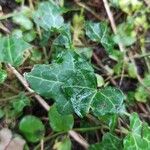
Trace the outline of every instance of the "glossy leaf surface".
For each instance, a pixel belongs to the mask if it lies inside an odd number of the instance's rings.
[[[55,99],[58,110],[63,113],[66,112],[71,112],[71,108],[78,116],[82,117],[88,113],[91,109],[95,115],[99,116],[100,115],[104,115],[108,113],[119,113],[120,109],[123,104],[124,97],[123,93],[119,90],[114,88],[109,87],[102,90],[97,90],[97,80],[93,69],[89,63],[84,59],[74,52],[68,51],[63,53],[50,65],[36,65],[30,73],[25,74],[25,76],[31,86],[31,88],[41,95],[47,98],[51,98]]]

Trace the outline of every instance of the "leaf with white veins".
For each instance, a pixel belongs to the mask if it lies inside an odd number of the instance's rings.
[[[17,67],[22,64],[24,59],[23,60],[23,55],[26,50],[31,47],[29,44],[22,39],[21,38],[17,38],[14,36],[8,36],[6,37],[1,37],[0,40],[1,41],[0,44],[0,62],[10,63],[12,65],[16,67]]]
[[[121,91],[113,88],[106,88],[102,90],[97,90],[97,82],[95,74],[93,69],[89,63],[73,51],[65,51],[50,65],[36,65],[30,73],[25,74],[25,77],[29,83],[32,89],[39,94],[47,98],[53,98],[56,102],[57,107],[59,112],[64,113],[69,113],[73,110],[78,116],[82,117],[86,115],[91,109],[96,116],[103,115],[109,113],[118,113],[122,107],[124,98],[125,98]]]
[[[114,49],[114,43],[112,38],[109,32],[109,30],[107,24],[104,22],[99,23],[95,23],[88,21],[87,21],[85,25],[86,34],[92,41],[96,42],[101,43],[104,48],[105,48],[108,53],[112,53],[112,52]]]
[[[124,150],[146,150],[150,149],[150,130],[149,126],[145,123],[144,123],[141,121],[136,113],[133,113],[130,117],[130,130],[128,134],[124,139]]]
[[[63,24],[64,20],[62,16],[61,17],[62,12],[61,8],[54,3],[55,2],[49,1],[47,2],[43,2],[38,5],[38,9],[34,12],[33,17],[35,23],[39,26],[46,30],[50,30],[52,28],[57,28],[57,29],[61,27]]]

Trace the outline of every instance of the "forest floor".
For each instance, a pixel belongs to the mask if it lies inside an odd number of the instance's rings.
[[[82,149],[97,150],[150,150],[150,56],[150,4],[149,0],[112,0],[46,0],[0,0],[0,150],[48,150],[52,149],[57,150],[78,150]]]

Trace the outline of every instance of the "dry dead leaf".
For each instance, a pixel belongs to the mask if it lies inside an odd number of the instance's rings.
[[[24,149],[25,141],[26,140],[24,140],[19,137],[16,137],[12,140],[11,141],[6,149],[7,150],[23,150]]]
[[[5,128],[2,128],[4,129],[0,130],[0,150],[4,150],[10,142],[12,138],[12,133],[9,129]]]
[[[23,150],[24,148],[25,142],[26,144],[25,139],[24,141],[21,137],[17,136],[13,138],[13,136],[11,130],[10,130],[6,128],[2,128],[4,129],[0,130],[0,150]]]

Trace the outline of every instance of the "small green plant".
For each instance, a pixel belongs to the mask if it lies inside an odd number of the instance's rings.
[[[131,102],[133,105],[137,102],[147,102],[149,98],[150,77],[148,73],[144,72],[144,79],[142,79],[138,73],[138,69],[134,60],[130,46],[133,48],[135,44],[139,42],[139,46],[142,50],[142,54],[137,58],[147,56],[145,48],[145,34],[149,28],[149,24],[147,18],[148,9],[143,10],[145,4],[141,1],[136,0],[133,2],[129,0],[110,1],[111,6],[123,12],[127,16],[124,22],[120,23],[117,27],[115,35],[111,30],[107,21],[91,21],[85,19],[83,9],[76,10],[80,12],[74,14],[73,19],[69,17],[69,23],[63,15],[75,11],[64,6],[68,2],[60,1],[36,1],[36,7],[32,8],[35,4],[29,0],[30,7],[24,6],[24,1],[16,0],[19,5],[21,2],[21,8],[9,15],[1,18],[2,20],[11,17],[11,22],[16,26],[9,35],[2,35],[0,38],[0,84],[2,88],[0,103],[0,119],[4,119],[12,130],[18,128],[17,133],[21,135],[26,141],[25,149],[40,149],[41,143],[45,143],[45,149],[53,148],[59,150],[71,150],[74,146],[70,138],[71,136],[86,149],[93,150],[150,150],[150,127],[137,112],[129,111]],[[130,79],[139,81],[134,91],[122,91],[119,86],[125,77]],[[98,141],[89,139],[90,145],[81,138],[76,132],[82,132],[84,137],[98,137]],[[103,49],[106,59],[101,61],[97,56],[93,50],[97,48],[98,53]],[[149,72],[149,60],[145,59],[147,69]],[[137,30],[142,28],[143,32],[138,39],[139,33]],[[123,48],[127,51],[119,51],[120,43]],[[21,84],[16,81],[17,76]],[[120,84],[116,81],[120,77]],[[35,98],[41,105],[39,107]],[[17,120],[13,125],[12,120]],[[2,86],[9,88],[11,92]],[[101,135],[101,139],[99,139],[99,132]],[[148,111],[144,109],[147,115]],[[145,24],[142,26],[141,21]],[[80,5],[86,7],[82,3]],[[21,86],[23,85],[27,91]],[[131,96],[133,100],[130,100]]]

